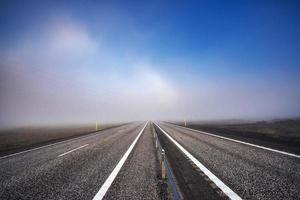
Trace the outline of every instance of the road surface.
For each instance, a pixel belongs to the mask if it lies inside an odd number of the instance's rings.
[[[257,147],[201,133],[197,131],[185,129],[185,128],[168,123],[159,123],[158,125],[176,141],[186,149],[191,154],[206,167],[217,177],[240,197],[244,199],[299,199],[300,195],[300,161],[299,157],[291,156],[287,154],[280,153]],[[181,151],[177,150],[169,153],[177,154]],[[162,139],[169,140],[169,138],[164,136]],[[168,145],[175,145],[172,142]]]
[[[257,146],[210,135],[194,130],[189,130],[173,124],[158,122],[156,126],[150,122],[134,122],[81,137],[75,138],[6,156],[0,158],[0,199],[86,199],[90,200],[107,199],[167,199],[172,197],[171,187],[167,188],[171,179],[161,180],[161,165],[157,155],[158,149],[154,143],[157,138],[164,149],[177,185],[178,192],[186,199],[299,199],[300,193],[300,158],[295,155],[263,148]],[[154,138],[155,133],[159,136]]]
[[[97,134],[93,134],[87,137],[81,137],[77,139],[70,140],[50,146],[0,159],[0,199],[92,199],[98,191],[114,168],[137,136],[145,124],[146,123],[132,123],[115,128],[101,131]]]

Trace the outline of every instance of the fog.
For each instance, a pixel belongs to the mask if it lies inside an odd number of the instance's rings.
[[[196,73],[188,69],[185,60],[181,60],[182,66],[177,63],[178,58],[172,63],[159,63],[154,61],[146,55],[133,50],[130,46],[126,47],[126,51],[118,52],[107,43],[101,39],[101,34],[95,37],[82,23],[63,17],[55,18],[44,25],[38,33],[25,34],[23,38],[8,47],[0,47],[0,89],[1,94],[0,111],[0,123],[2,127],[10,126],[91,123],[97,121],[105,123],[110,122],[141,120],[208,120],[231,119],[266,119],[290,117],[297,117],[300,113],[300,101],[299,82],[291,81],[288,85],[275,77],[265,79],[264,75],[257,79],[248,78],[208,77],[201,73],[201,69]]]

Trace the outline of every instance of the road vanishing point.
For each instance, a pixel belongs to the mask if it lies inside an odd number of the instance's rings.
[[[281,199],[300,199],[300,156],[291,152],[282,151],[277,149],[196,130],[165,122],[149,122],[134,122],[92,133],[87,135],[61,141],[18,152],[0,157],[0,199],[6,200],[15,199],[78,199],[96,200],[107,199]]]

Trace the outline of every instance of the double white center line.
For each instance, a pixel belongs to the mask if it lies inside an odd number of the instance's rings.
[[[61,157],[65,155],[80,149],[85,147],[89,145],[90,144],[86,144],[82,146],[81,146],[69,151],[59,155],[58,157]]]

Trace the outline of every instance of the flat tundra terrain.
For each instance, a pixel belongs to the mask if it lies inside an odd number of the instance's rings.
[[[284,140],[282,144],[278,140],[266,139],[257,133],[257,137],[246,137],[248,133],[239,135],[237,129],[230,134],[229,128],[222,132],[221,127],[201,130],[198,125],[185,126],[164,122],[152,122],[136,122],[105,127],[98,131],[90,129],[65,130],[61,131],[68,134],[54,134],[50,137],[44,131],[24,134],[25,139],[16,133],[12,134],[12,138],[20,138],[13,143],[13,139],[7,139],[1,142],[0,173],[0,199],[143,199],[299,199],[300,193],[300,157],[296,147],[292,145],[289,149]],[[2,139],[9,136],[5,134],[0,136]],[[41,140],[43,133],[45,138]]]
[[[61,141],[67,139],[69,139],[80,136],[83,136],[87,134],[97,132],[97,130],[101,130],[114,127],[121,125],[122,124],[98,124],[96,128],[96,125],[65,126],[57,127],[53,126],[43,127],[27,127],[13,128],[5,130],[0,130],[0,155],[2,155],[20,151],[20,149],[26,150],[35,147],[41,146],[55,142]]]

